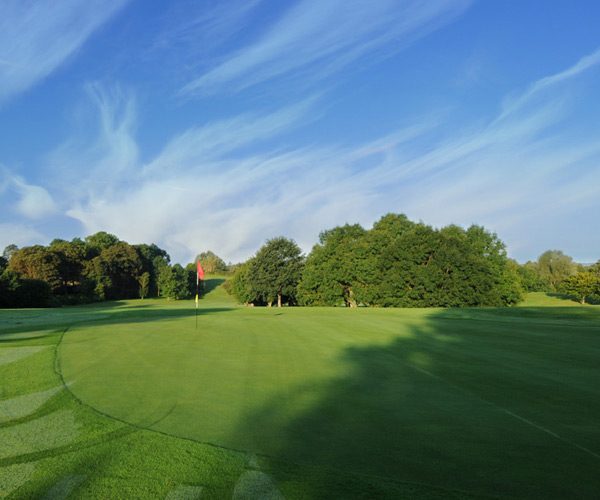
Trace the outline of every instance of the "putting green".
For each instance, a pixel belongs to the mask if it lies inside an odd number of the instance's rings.
[[[195,329],[193,302],[132,301],[116,308],[108,318],[68,329],[59,347],[62,374],[71,391],[84,403],[112,417],[172,435],[245,451],[399,480],[488,494],[532,498],[590,498],[599,490],[600,444],[600,375],[598,369],[600,333],[598,308],[518,308],[503,310],[394,310],[374,309],[242,308],[234,305],[217,289],[202,301]]]

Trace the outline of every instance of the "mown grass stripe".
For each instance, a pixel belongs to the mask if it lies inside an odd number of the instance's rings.
[[[62,389],[62,385],[47,390],[15,397],[4,401],[0,401],[0,424],[23,418],[32,414],[60,390]]]
[[[4,467],[0,467],[0,499],[4,499],[28,481],[34,473],[37,466],[37,462],[28,462],[30,463],[19,464],[15,464]]]
[[[0,366],[17,361],[21,359],[37,353],[43,350],[48,348],[48,346],[29,346],[25,347],[4,347],[0,348]]]

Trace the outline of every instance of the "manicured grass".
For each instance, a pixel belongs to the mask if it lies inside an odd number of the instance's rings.
[[[0,311],[0,401],[13,417],[0,418],[0,436],[15,441],[11,447],[0,445],[0,484],[10,484],[9,498],[41,498],[57,484],[73,498],[165,498],[182,485],[203,489],[200,498],[231,498],[245,470],[262,470],[287,500],[338,498],[410,498],[419,500],[448,498],[595,499],[600,488],[600,309],[534,293],[522,307],[506,309],[411,310],[322,308],[244,308],[236,305],[217,287],[202,300],[196,324],[193,302],[133,301],[46,311]]]

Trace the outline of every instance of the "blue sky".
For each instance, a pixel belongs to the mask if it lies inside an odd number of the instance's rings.
[[[227,261],[239,262],[253,255],[266,239],[282,235],[293,238],[308,253],[321,231],[348,222],[368,227],[388,211],[436,226],[481,224],[505,241],[509,255],[521,262],[535,259],[547,249],[560,249],[580,263],[600,260],[600,70],[600,3],[595,0],[287,0],[174,0],[2,0],[0,10],[0,246],[46,244],[56,237],[70,240],[104,230],[130,243],[155,243],[168,251],[175,262],[189,263],[198,252],[211,249]]]

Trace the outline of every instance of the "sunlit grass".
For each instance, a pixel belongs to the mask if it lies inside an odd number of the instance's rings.
[[[233,303],[221,288],[214,288],[201,303],[196,324],[194,301],[139,300],[51,310],[0,311],[0,411],[0,498],[40,499],[52,492],[71,498],[174,498],[185,493],[203,498],[230,499],[246,478],[267,475],[287,500],[338,498],[413,498],[418,500],[449,498],[594,498],[599,489],[600,417],[600,309],[541,294],[530,295],[523,307],[500,309],[412,310],[321,308],[244,308]]]

